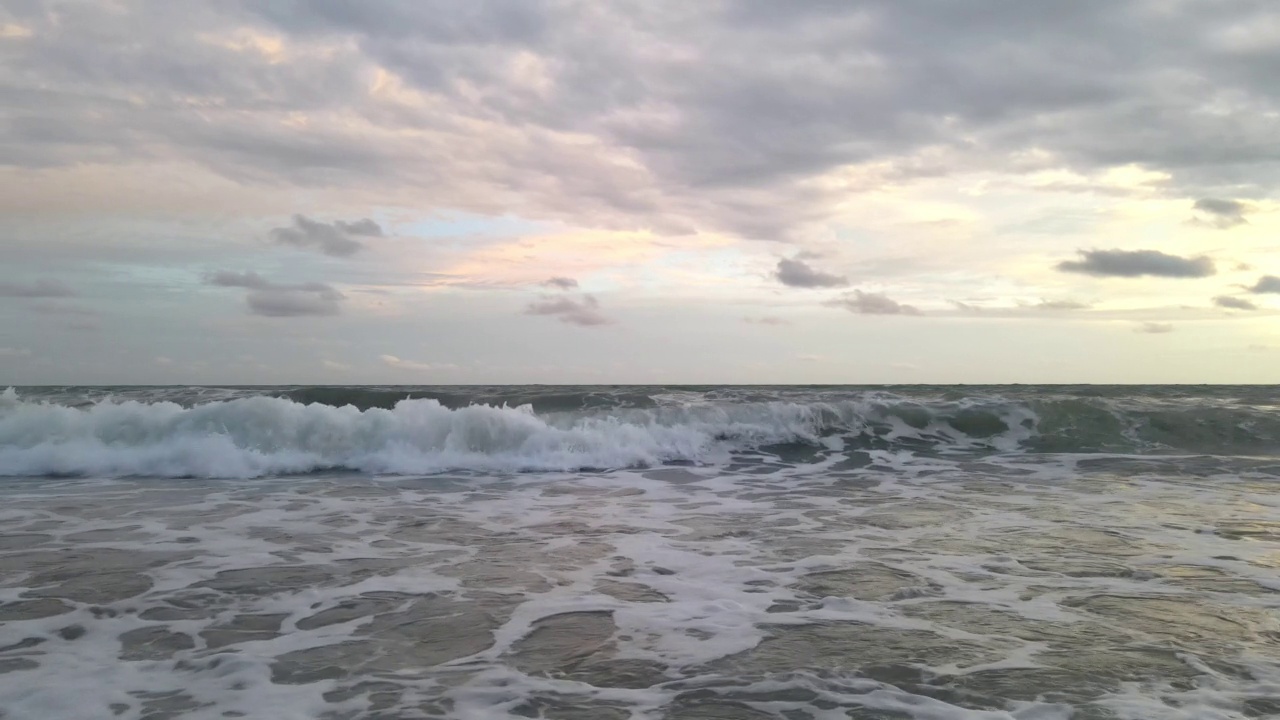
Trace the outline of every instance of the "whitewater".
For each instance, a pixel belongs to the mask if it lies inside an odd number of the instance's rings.
[[[834,719],[1280,718],[1280,388],[1260,386],[562,387],[280,387],[11,387],[0,393],[0,718],[458,718],[827,720]]]

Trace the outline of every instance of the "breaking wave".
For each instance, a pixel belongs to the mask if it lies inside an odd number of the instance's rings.
[[[78,403],[23,398],[12,387],[0,395],[0,475],[250,477],[338,470],[404,475],[456,470],[499,472],[605,469],[678,463],[715,464],[747,451],[780,452],[778,446],[799,444],[836,449],[882,449],[941,454],[1035,452],[1142,452],[1271,454],[1280,449],[1280,416],[1271,405],[1156,399],[981,395],[909,397],[886,392],[809,390],[806,395],[684,390],[647,394],[632,390],[621,396],[596,393],[545,392],[537,405],[572,409],[537,410],[531,402],[514,405],[495,390],[492,403],[408,396],[403,390],[393,403],[388,390],[367,390],[362,405],[336,403],[358,391],[308,388],[191,403],[105,396]]]

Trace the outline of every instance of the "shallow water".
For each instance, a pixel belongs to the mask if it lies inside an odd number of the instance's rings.
[[[703,467],[506,477],[371,478],[349,475],[250,481],[16,479],[4,484],[0,555],[0,705],[6,718],[438,717],[655,718],[1263,718],[1280,710],[1280,505],[1272,468],[1235,461],[1181,473],[1127,462],[1083,470],[1058,457],[960,470],[888,458],[851,471],[760,459],[748,474]]]
[[[835,719],[1263,718],[1280,713],[1280,460],[1267,453],[1048,453],[897,436],[893,443],[819,432],[811,443],[737,443],[701,460],[613,469],[505,473],[479,469],[378,476],[348,471],[237,479],[15,476],[0,480],[0,718],[19,719],[306,718]]]

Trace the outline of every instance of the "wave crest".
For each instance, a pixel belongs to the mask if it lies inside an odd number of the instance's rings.
[[[656,411],[602,414],[535,414],[531,406],[471,405],[453,410],[432,399],[401,400],[389,409],[300,403],[276,397],[253,397],[186,407],[171,402],[103,401],[86,408],[20,401],[10,389],[0,404],[0,475],[59,475],[245,477],[342,469],[373,473],[416,474],[458,469],[492,471],[559,470],[644,466],[676,461],[700,463],[721,461],[733,450],[761,444],[817,440],[823,425],[815,409],[799,404],[757,405],[735,409],[713,408],[683,413],[684,417],[659,417]]]
[[[759,449],[791,456],[775,445],[795,444],[936,454],[1011,452],[1094,453],[1190,452],[1272,454],[1280,447],[1280,418],[1274,407],[1168,399],[1047,396],[1013,398],[992,394],[963,397],[907,397],[885,392],[824,391],[807,399],[727,398],[714,393],[668,393],[646,403],[633,396],[615,407],[591,407],[539,412],[531,405],[473,403],[454,408],[436,398],[406,398],[382,407],[303,402],[278,395],[254,395],[185,405],[165,399],[104,399],[74,404],[25,401],[12,388],[0,395],[0,475],[251,477],[336,470],[405,475],[457,470],[490,472],[561,471],[649,466],[676,462],[706,464],[726,462],[733,453]]]

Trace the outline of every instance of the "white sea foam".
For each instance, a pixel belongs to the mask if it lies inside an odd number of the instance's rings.
[[[927,411],[889,397],[684,403],[555,413],[480,404],[450,409],[427,399],[364,410],[256,396],[187,403],[144,402],[140,389],[132,398],[62,406],[0,395],[0,460],[5,472],[257,476],[333,466],[403,472],[440,468],[554,468],[556,472],[371,479],[352,472],[250,481],[0,479],[0,556],[6,571],[0,602],[0,714],[7,718],[183,718],[556,717],[838,717],[893,714],[920,720],[1059,720],[1073,716],[1247,719],[1271,714],[1279,690],[1276,558],[1280,556],[1274,461],[1260,458],[1021,452],[1045,427],[1030,405],[999,401],[937,403]],[[722,465],[559,473],[563,467],[730,459]],[[983,457],[949,451],[985,444]],[[751,449],[796,440],[809,447]]]
[[[476,405],[450,410],[434,400],[402,400],[389,410],[296,403],[282,398],[256,397],[184,407],[170,402],[104,401],[85,408],[21,401],[11,389],[0,399],[0,475],[61,475],[197,477],[252,477],[333,469],[392,474],[426,473],[449,469],[496,471],[555,470],[644,466],[670,461],[717,462],[733,450],[769,443],[801,441],[816,442],[825,420],[819,408],[793,403],[754,404],[740,407],[536,415],[531,408]]]
[[[6,530],[0,556],[14,570],[0,590],[0,608],[41,597],[67,598],[62,614],[9,621],[0,631],[0,649],[33,637],[41,643],[0,652],[0,661],[25,660],[29,666],[0,673],[0,712],[7,717],[142,720],[169,712],[185,719],[417,716],[489,718],[556,717],[537,703],[560,703],[581,715],[600,717],[832,717],[898,713],[915,720],[1057,720],[1107,709],[1119,717],[1244,718],[1266,711],[1280,681],[1273,658],[1276,596],[1251,585],[1275,575],[1274,504],[1256,503],[1268,486],[1236,477],[1116,476],[1052,458],[1021,457],[1022,467],[981,466],[876,451],[873,467],[801,465],[763,457],[733,467],[532,474],[511,478],[369,480],[353,474],[248,482],[39,480],[0,482],[0,519]],[[275,631],[219,638],[235,620],[282,617]],[[185,646],[139,645],[126,635],[141,630],[183,636]],[[80,594],[122,586],[142,575],[149,583],[107,599]],[[1162,661],[1156,647],[1186,642],[1191,651]],[[1152,654],[1123,655],[1126,636]],[[334,611],[347,614],[326,625],[313,619]],[[73,640],[62,632],[75,624],[85,632]],[[1256,533],[1250,539],[1232,538],[1232,528]]]
[[[66,388],[22,397],[11,388],[0,394],[0,475],[220,477],[241,478],[335,470],[388,474],[422,474],[447,470],[502,472],[645,467],[665,463],[719,464],[737,453],[770,445],[800,443],[831,452],[860,449],[873,453],[981,453],[991,457],[1029,452],[1077,454],[1207,454],[1273,456],[1280,448],[1280,416],[1271,405],[1207,401],[1200,407],[1164,398],[1105,398],[984,392],[958,397],[899,395],[882,391],[652,392],[629,391],[616,397],[600,392],[571,391],[534,397],[543,409],[520,403],[532,393],[518,390],[470,395],[454,391],[447,403],[433,398],[408,399],[393,389],[281,389],[262,395],[243,389],[165,388],[112,393],[100,388],[77,395]],[[290,399],[323,396],[325,402]]]

